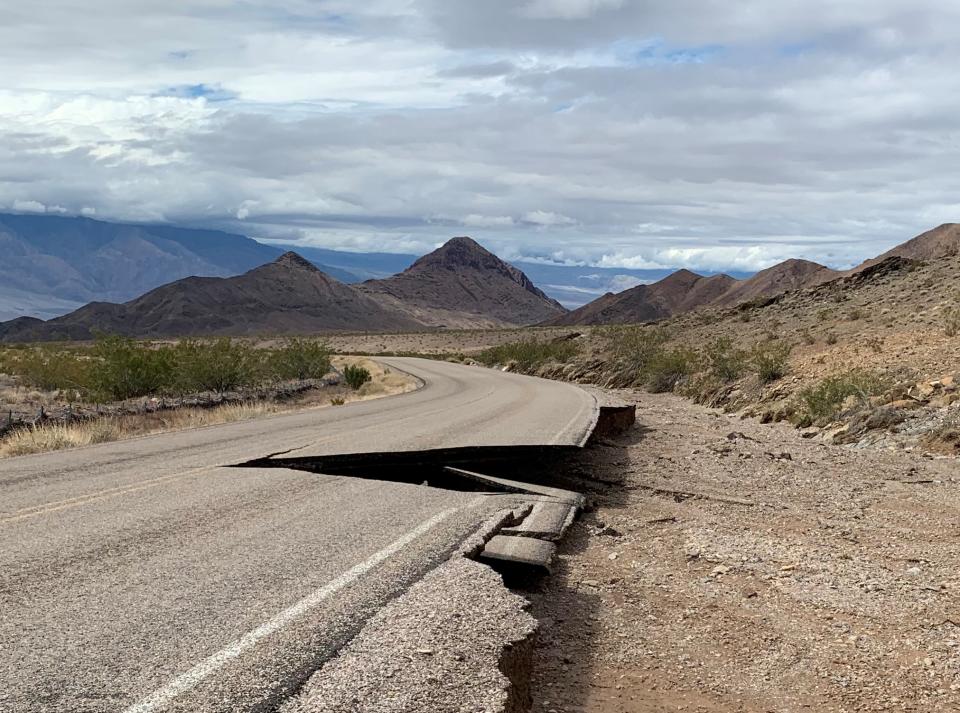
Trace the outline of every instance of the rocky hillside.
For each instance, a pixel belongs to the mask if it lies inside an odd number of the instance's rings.
[[[273,262],[233,278],[191,277],[158,288],[136,299],[122,304],[95,302],[67,315],[47,321],[23,318],[0,324],[0,340],[9,342],[75,339],[89,339],[95,331],[139,337],[153,337],[308,333],[331,330],[352,330],[391,331],[420,329],[424,326],[406,312],[398,310],[328,276],[298,254],[288,252]]]
[[[853,271],[858,271],[876,264],[890,257],[899,257],[917,260],[933,260],[956,255],[960,246],[960,224],[947,223],[925,232],[908,241],[897,246],[877,257],[866,261]]]
[[[846,272],[836,271],[812,261],[790,259],[766,269],[747,279],[737,280],[724,275],[704,277],[686,270],[681,270],[653,284],[641,285],[617,294],[607,294],[580,308],[548,322],[553,325],[629,324],[656,321],[706,307],[729,307],[753,300],[764,300],[792,291],[816,287],[842,277],[859,273],[895,257],[919,261],[926,261],[952,257],[960,251],[960,224],[945,224],[920,235]]]
[[[688,270],[680,270],[657,282],[649,285],[640,285],[616,294],[609,293],[578,309],[551,320],[548,324],[557,326],[570,325],[617,324],[639,323],[659,320],[713,303],[738,283],[734,278],[722,274],[705,278]]]
[[[718,306],[733,306],[750,300],[767,298],[790,291],[815,286],[839,277],[841,273],[814,262],[796,259],[790,259],[759,272],[751,278],[735,282],[729,289],[710,304]]]
[[[546,365],[535,371],[538,375],[614,386],[641,385],[658,390],[673,390],[701,401],[772,421],[788,420],[804,429],[806,436],[836,442],[895,448],[917,448],[960,456],[960,256],[947,245],[938,258],[920,261],[894,255],[816,286],[729,307],[708,307],[662,320],[656,324],[625,328],[623,332],[589,329],[582,332],[580,353],[570,363]]]
[[[528,325],[544,321],[565,313],[565,309],[535,286],[523,272],[502,260],[467,236],[452,239],[436,250],[422,257],[401,273],[389,278],[364,282],[359,287],[364,293],[397,309],[408,312],[417,321],[434,327],[484,327]]]

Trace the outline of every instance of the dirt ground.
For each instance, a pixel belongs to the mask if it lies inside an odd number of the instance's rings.
[[[850,449],[805,439],[787,424],[766,425],[697,406],[679,397],[632,392],[620,393],[638,404],[638,426],[627,434],[596,446],[588,469],[593,477],[614,483],[594,493],[596,508],[577,521],[561,548],[557,570],[532,597],[534,614],[542,621],[534,686],[535,712],[650,713],[664,711],[960,711],[960,494],[956,460],[912,453]]]

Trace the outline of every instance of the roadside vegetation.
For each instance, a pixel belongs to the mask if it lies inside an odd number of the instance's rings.
[[[74,448],[127,439],[146,435],[246,420],[291,410],[294,405],[271,401],[232,403],[209,408],[182,408],[147,414],[129,414],[105,417],[71,423],[44,423],[13,431],[0,440],[0,458]]]
[[[760,384],[772,383],[787,374],[792,345],[776,339],[763,340],[747,348],[738,348],[730,337],[720,337],[699,348],[682,343],[673,343],[671,332],[661,327],[626,326],[609,329],[606,334],[608,349],[612,356],[611,374],[607,384],[614,386],[641,386],[654,393],[677,391],[689,396],[704,397],[748,375],[753,375]]]
[[[149,396],[177,396],[201,392],[222,393],[238,389],[263,386],[289,380],[320,379],[331,371],[330,350],[323,341],[308,339],[289,339],[278,347],[256,348],[246,343],[228,338],[213,340],[186,340],[173,344],[154,345],[121,337],[100,337],[92,347],[39,346],[5,350],[0,358],[0,371],[17,376],[23,385],[45,391],[58,391],[67,402],[107,402]]]
[[[842,411],[845,403],[863,407],[869,406],[870,398],[882,394],[892,386],[891,380],[885,375],[875,372],[863,370],[853,370],[845,373],[827,377],[815,385],[801,390],[798,395],[799,406],[796,420],[801,423],[826,423],[835,419]]]
[[[575,357],[579,350],[577,345],[571,341],[567,340],[541,341],[533,339],[523,339],[518,341],[491,347],[478,353],[475,358],[481,363],[488,366],[501,365],[510,365],[519,371],[526,372],[532,371],[543,365],[550,363],[566,363]]]
[[[363,385],[371,381],[372,378],[369,370],[362,366],[350,364],[343,368],[343,373],[344,379],[348,386],[355,391],[360,389]]]
[[[612,387],[641,387],[655,393],[676,392],[702,400],[742,378],[751,376],[760,386],[777,381],[788,373],[792,344],[778,339],[765,339],[747,348],[739,347],[729,337],[720,337],[698,348],[685,343],[665,327],[628,325],[597,328],[602,355],[599,359],[583,358],[579,342],[568,338],[548,340],[526,339],[491,347],[475,355],[476,360],[488,366],[507,366],[520,372],[559,377],[558,367],[569,370],[562,377],[591,381]],[[591,364],[602,364],[599,372],[589,371]]]
[[[367,359],[342,355],[332,356],[326,342],[316,339],[288,339],[280,343],[258,346],[240,339],[186,340],[176,343],[153,344],[116,337],[102,337],[92,345],[31,345],[0,348],[0,404],[6,404],[0,413],[0,458],[90,445],[158,433],[219,424],[385,396],[416,389],[416,379]],[[343,381],[317,381],[339,370]]]

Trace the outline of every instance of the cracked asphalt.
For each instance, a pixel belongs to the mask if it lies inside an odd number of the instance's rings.
[[[437,362],[395,359],[384,360],[423,379],[425,388],[403,396],[0,462],[0,710],[16,712],[268,711],[290,696],[378,610],[449,556],[481,522],[516,499],[271,468],[225,467],[286,450],[305,455],[483,445],[578,444],[592,428],[596,407],[592,397],[569,385]]]

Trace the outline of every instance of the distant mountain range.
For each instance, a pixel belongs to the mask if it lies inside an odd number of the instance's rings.
[[[682,269],[617,292],[610,291],[568,313],[548,286],[540,288],[520,264],[556,280],[569,280],[566,289],[590,295],[604,282],[640,281],[642,277],[587,268],[505,262],[468,237],[455,238],[421,258],[383,253],[357,254],[302,247],[303,256],[241,236],[216,231],[104,223],[79,217],[0,215],[0,316],[23,315],[0,324],[0,340],[87,339],[96,331],[150,337],[210,334],[303,333],[331,330],[397,331],[436,328],[476,328],[539,324],[580,325],[651,322],[703,307],[725,307],[817,286],[863,270],[889,257],[926,260],[957,252],[960,241],[960,225],[947,224],[927,232],[848,272],[839,272],[813,262],[791,259],[746,278],[722,274],[702,275]]]
[[[47,318],[63,315],[91,301],[125,302],[159,286],[190,276],[234,276],[271,261],[292,249],[330,276],[347,284],[390,277],[410,267],[420,256],[385,253],[354,253],[288,244],[266,245],[244,236],[219,231],[163,226],[111,223],[81,217],[0,213],[0,320],[23,316]],[[664,278],[671,270],[639,270],[546,264],[521,260],[513,263],[546,293],[568,307],[578,307],[601,294]]]
[[[69,314],[45,321],[27,316],[0,323],[0,341],[13,342],[90,339],[98,332],[137,337],[158,337],[312,333],[335,330],[407,331],[446,327],[517,326],[545,321],[565,312],[564,308],[537,289],[521,271],[507,264],[469,238],[454,238],[395,277],[353,285],[345,284],[319,270],[313,263],[290,251],[272,262],[235,277],[188,277],[160,287],[126,303],[93,302]]]
[[[787,292],[812,288],[848,276],[858,274],[871,267],[894,257],[916,260],[932,260],[957,253],[960,248],[960,224],[945,224],[920,235],[850,270],[837,271],[810,261],[790,259],[759,272],[748,279],[737,280],[727,275],[701,276],[686,270],[680,270],[657,282],[637,286],[615,294],[609,293],[581,307],[550,320],[550,325],[566,325],[625,324],[655,321],[703,307],[730,307],[750,300],[771,298]]]
[[[568,265],[528,260],[510,260],[512,265],[521,270],[544,292],[568,308],[576,308],[608,292],[617,292],[638,284],[655,282],[674,272],[668,268],[646,269],[618,268]],[[408,254],[347,252],[289,244],[277,244],[285,249],[296,251],[342,281],[352,283],[373,279],[383,279],[403,271],[419,259],[418,255]],[[752,273],[732,272],[732,276],[739,278],[747,277]]]
[[[108,223],[81,217],[0,214],[0,319],[24,315],[47,317],[60,315],[91,301],[125,301],[166,283],[189,276],[232,276],[275,259],[284,251],[244,237],[216,231]]]

